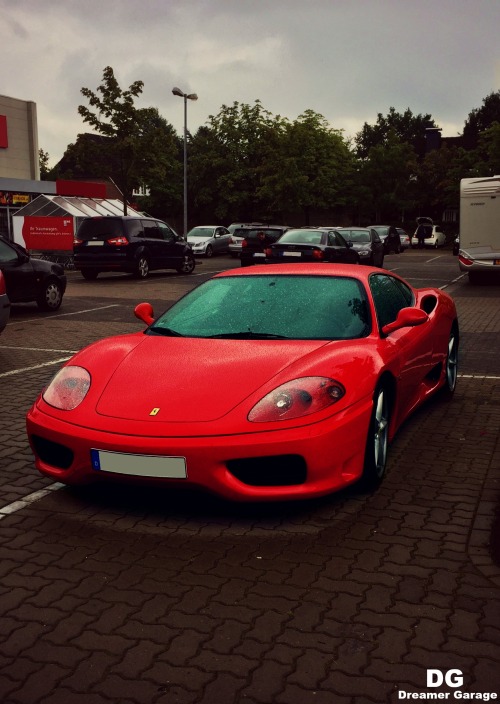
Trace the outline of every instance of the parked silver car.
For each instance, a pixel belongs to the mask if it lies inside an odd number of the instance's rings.
[[[224,253],[229,251],[229,247],[231,235],[228,229],[222,226],[216,226],[211,225],[207,226],[198,226],[191,229],[187,234],[187,241],[191,246],[194,254],[203,255],[207,257],[211,257],[215,254]]]

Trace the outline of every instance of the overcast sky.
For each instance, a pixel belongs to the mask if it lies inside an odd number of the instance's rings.
[[[58,161],[79,132],[90,131],[77,113],[78,104],[89,104],[79,91],[83,86],[95,91],[101,82],[104,67],[112,66],[122,90],[138,79],[144,81],[144,91],[136,103],[137,107],[155,106],[181,135],[183,128],[183,100],[172,95],[172,87],[199,94],[198,102],[188,102],[188,128],[193,132],[224,104],[261,102],[270,113],[294,120],[308,108],[324,115],[332,126],[353,137],[365,123],[375,124],[379,111],[386,116],[391,106],[401,112],[409,107],[414,114],[430,113],[446,137],[460,134],[470,111],[481,106],[485,96],[500,89],[500,0],[0,0],[0,53],[2,68],[0,94],[37,102],[39,146],[49,153],[51,165]]]

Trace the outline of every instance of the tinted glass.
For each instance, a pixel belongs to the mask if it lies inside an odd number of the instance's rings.
[[[126,221],[126,229],[129,236],[130,237],[134,236],[137,237],[143,236],[143,230],[142,221],[138,219],[134,219],[132,220]]]
[[[0,240],[0,264],[5,264],[19,261],[18,260],[18,256],[15,250],[7,244]]]
[[[248,240],[259,240],[264,239],[269,242],[270,240],[274,241],[278,239],[282,234],[282,230],[273,229],[269,228],[257,228],[255,229],[248,229],[234,232],[237,236],[239,235],[243,237]]]
[[[394,321],[401,309],[412,305],[413,301],[413,295],[410,289],[397,280],[390,276],[377,274],[370,277],[370,285],[376,310],[380,328]]]
[[[77,237],[82,240],[88,240],[96,237],[106,239],[124,235],[123,222],[122,218],[106,217],[98,217],[85,220],[81,224],[77,234]]]
[[[161,222],[157,222],[157,225],[160,233],[161,239],[165,240],[166,241],[173,241],[175,238],[174,232],[166,224]]]
[[[350,230],[342,230],[341,235],[347,240],[358,243],[366,243],[371,241],[370,232],[366,230],[357,230],[354,229]]]
[[[369,308],[363,286],[355,279],[339,277],[270,275],[223,277],[210,280],[188,294],[159,318],[151,329],[150,333],[178,334],[189,337],[232,337],[236,338],[269,337],[281,337],[289,339],[353,339],[365,336],[370,332]]]
[[[321,244],[324,237],[324,233],[317,230],[310,230],[302,229],[300,230],[290,230],[287,232],[280,238],[279,243],[314,244]]]
[[[158,239],[162,238],[158,227],[156,222],[144,220],[142,222],[144,230],[144,236],[147,238]]]

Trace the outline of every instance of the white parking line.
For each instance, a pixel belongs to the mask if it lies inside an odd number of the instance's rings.
[[[72,357],[68,356],[66,357],[51,361],[19,369],[12,370],[7,372],[0,373],[0,378],[15,375],[21,373],[30,371],[42,368],[48,366],[62,363],[70,359]]]
[[[500,376],[491,375],[477,374],[458,374],[458,378],[473,379],[495,380],[500,380]]]
[[[430,259],[423,262],[427,264],[438,259],[442,258],[444,256],[442,255],[438,255]]]
[[[0,349],[9,349],[29,351],[50,352],[54,352],[68,354],[76,354],[77,350],[70,350],[54,349],[46,348],[24,347],[16,346],[0,345]]]
[[[41,499],[50,493],[58,490],[64,487],[63,484],[56,482],[49,486],[48,488],[36,491],[29,495],[12,503],[0,508],[0,520],[20,510]]]
[[[93,312],[110,308],[115,307],[120,307],[120,304],[112,304],[109,305],[91,309],[87,309],[74,312],[52,315],[42,319],[40,318],[31,319],[14,321],[8,323],[7,325],[11,325],[20,324],[28,322],[36,322],[41,320],[50,319],[58,317],[77,315],[84,313]]]

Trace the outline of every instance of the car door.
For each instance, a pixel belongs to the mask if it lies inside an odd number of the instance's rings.
[[[183,258],[183,247],[178,242],[178,238],[173,230],[165,223],[161,221],[157,221],[157,227],[159,234],[161,245],[163,266],[166,268],[176,268],[181,262]]]
[[[228,251],[231,236],[229,232],[226,228],[222,227],[218,227],[215,229],[214,240],[214,249],[218,252],[224,252]]]
[[[35,300],[36,296],[36,277],[29,256],[16,248],[4,240],[0,239],[0,268],[4,275],[7,293],[11,303]]]
[[[401,411],[408,412],[417,402],[425,391],[424,380],[433,367],[433,348],[432,321],[413,327],[406,327],[395,331],[384,337],[381,331],[384,326],[396,319],[401,308],[410,307],[415,304],[413,292],[402,282],[389,274],[382,273],[370,276],[369,282],[377,317],[380,333],[389,354],[395,356],[399,365],[398,386],[398,401]]]
[[[142,220],[143,232],[142,238],[143,242],[144,250],[148,258],[150,269],[155,269],[164,268],[166,265],[166,253],[163,251],[161,237],[157,222],[153,220]]]
[[[356,263],[358,260],[358,256],[352,247],[350,247],[344,238],[337,231],[329,231],[327,234],[327,246],[325,250],[326,257],[330,261],[340,263]]]
[[[384,245],[377,232],[374,229],[370,230],[371,241],[371,245],[373,253],[373,261],[376,266],[382,267],[384,259]]]

